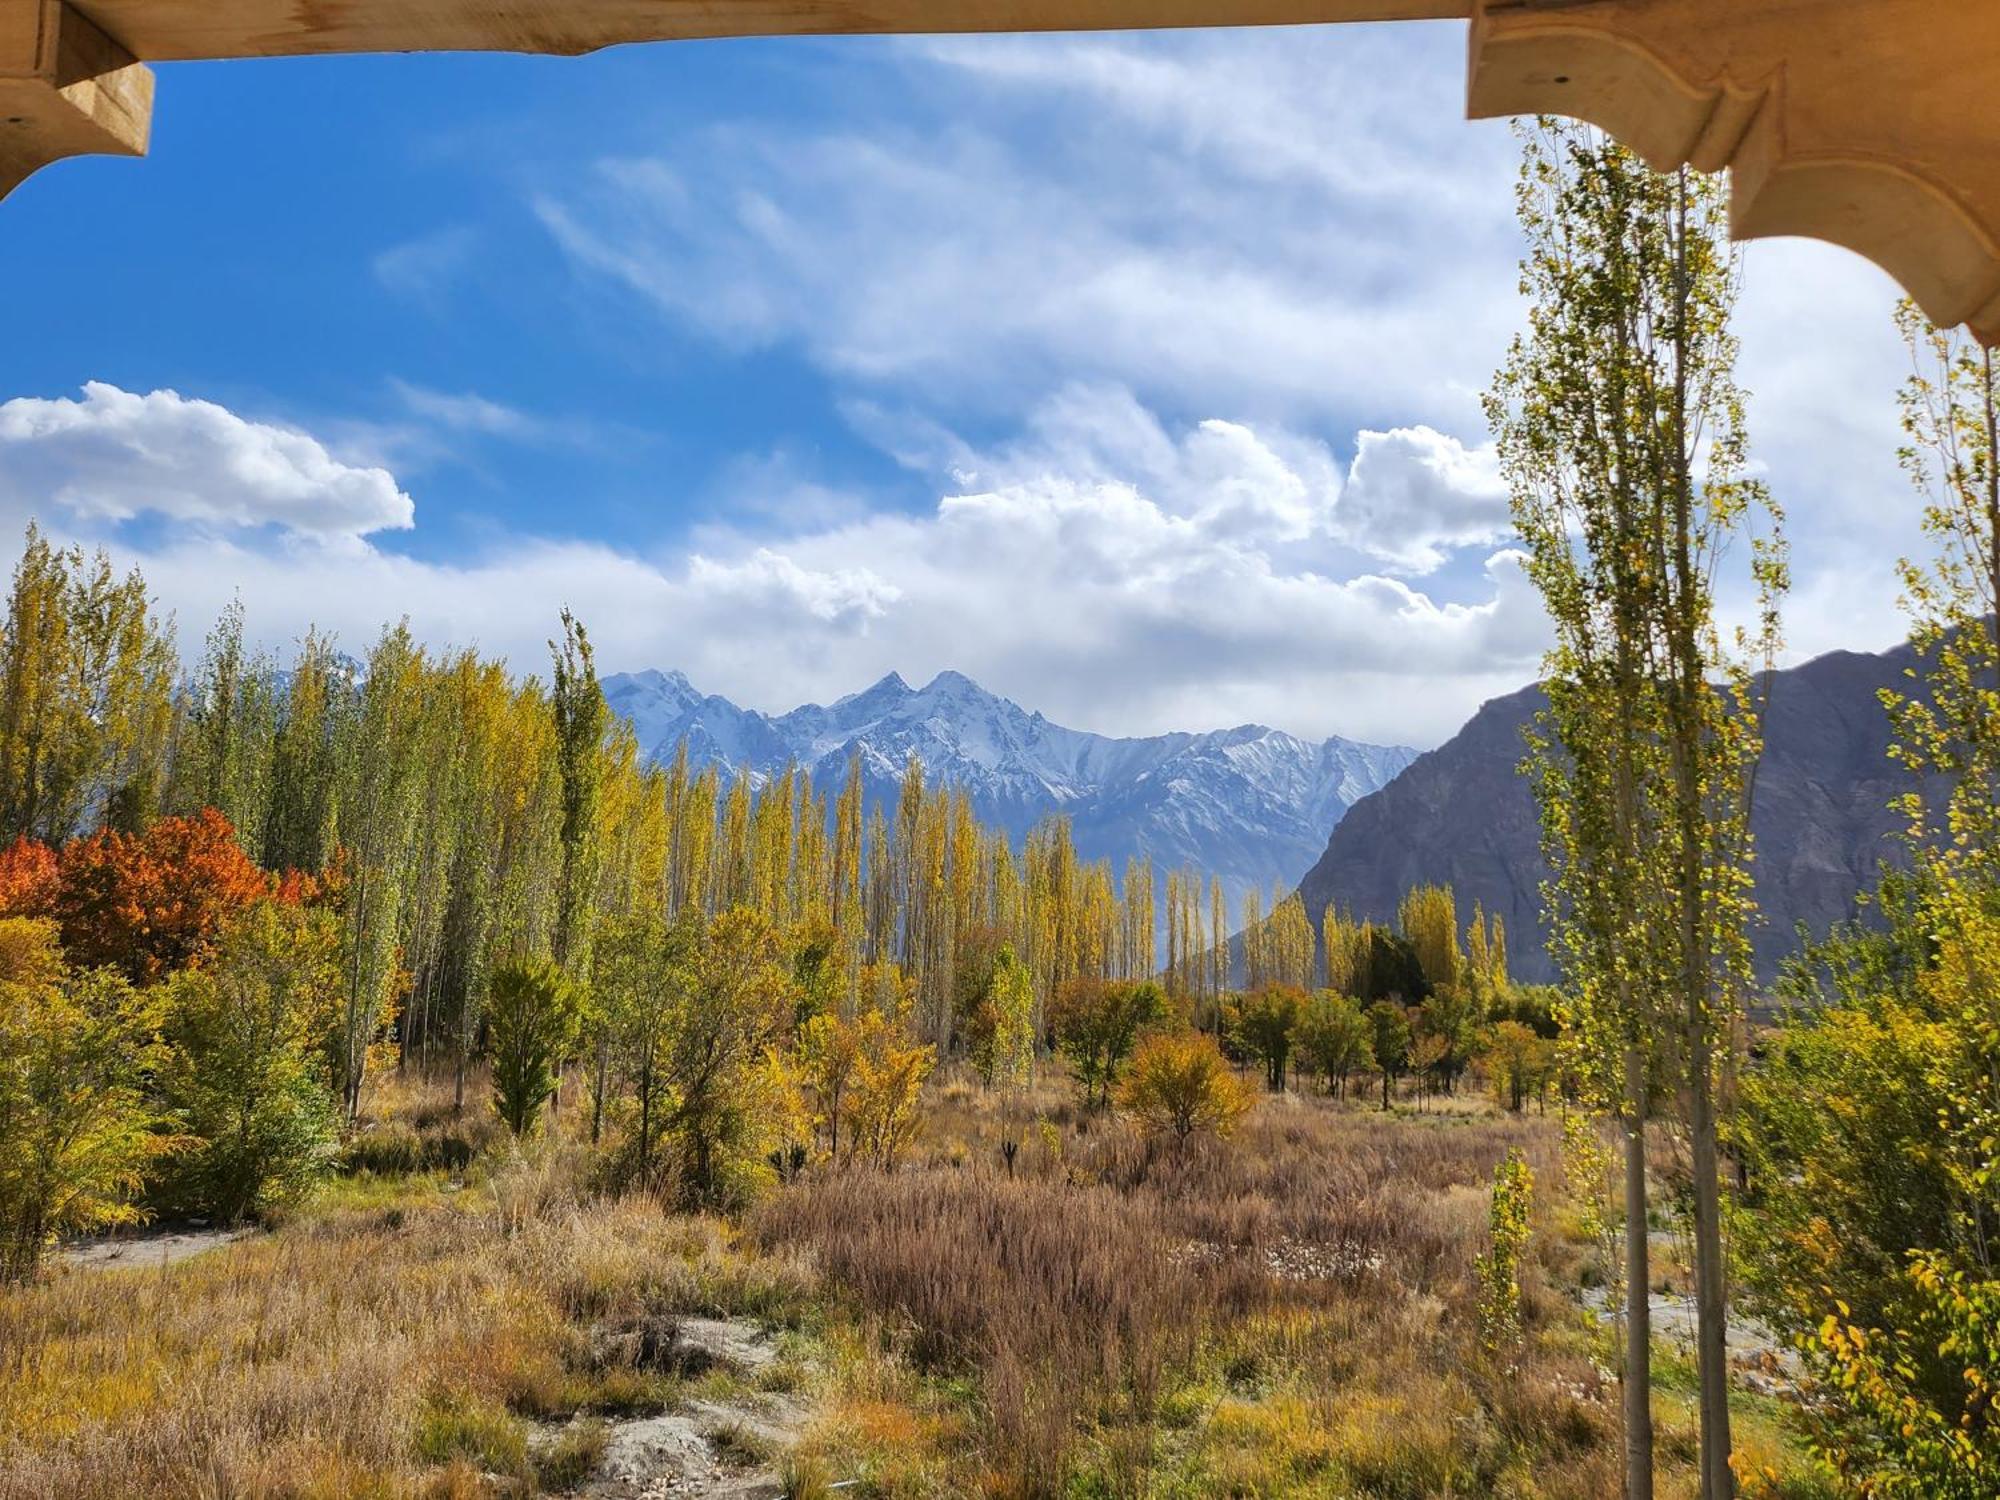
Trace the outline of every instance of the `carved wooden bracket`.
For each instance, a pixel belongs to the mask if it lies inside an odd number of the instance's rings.
[[[1469,112],[1475,118],[1535,113],[1562,114],[1601,126],[1657,168],[1731,169],[1731,230],[1738,238],[1806,235],[1849,247],[1887,269],[1941,327],[1965,323],[1988,344],[2000,343],[2000,4],[1944,0],[1726,0],[1480,0],[1471,32]]]
[[[66,157],[85,154],[144,155],[148,144],[153,96],[153,75],[88,19],[59,0],[0,0],[0,198],[39,168]]]

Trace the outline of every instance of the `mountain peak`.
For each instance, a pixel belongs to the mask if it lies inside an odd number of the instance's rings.
[[[927,695],[946,693],[957,695],[976,694],[985,695],[985,691],[974,681],[964,674],[953,669],[946,669],[936,673],[920,692]]]
[[[909,696],[912,690],[898,671],[892,669],[874,683],[857,693],[850,694],[836,701],[836,706],[861,701]]]

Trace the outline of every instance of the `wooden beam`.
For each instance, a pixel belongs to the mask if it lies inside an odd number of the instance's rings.
[[[137,55],[154,61],[334,53],[469,50],[575,55],[622,43],[754,35],[1059,31],[1280,24],[1469,17],[1474,0],[79,0],[86,11]]]
[[[90,21],[57,0],[0,0],[0,198],[39,168],[67,157],[85,154],[144,155],[148,143],[153,93],[152,73]]]

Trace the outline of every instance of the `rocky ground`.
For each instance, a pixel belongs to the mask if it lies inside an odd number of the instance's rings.
[[[810,1401],[794,1393],[756,1389],[778,1361],[775,1339],[748,1320],[689,1317],[677,1320],[667,1335],[668,1349],[645,1351],[645,1356],[697,1375],[726,1375],[727,1392],[690,1399],[671,1410],[610,1422],[595,1471],[571,1494],[596,1500],[780,1500],[785,1491],[778,1465],[814,1414]],[[576,1422],[544,1427],[537,1442],[553,1447]],[[650,1332],[620,1334],[623,1339],[656,1338]]]

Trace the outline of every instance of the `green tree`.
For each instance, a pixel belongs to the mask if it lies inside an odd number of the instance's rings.
[[[119,579],[104,552],[87,563],[81,550],[53,548],[31,523],[14,579],[0,650],[0,831],[58,844],[98,823],[135,833],[158,811],[171,726],[175,662],[171,636],[154,615],[143,581],[136,572]]]
[[[688,978],[664,1060],[672,1099],[668,1124],[679,1146],[682,1195],[692,1206],[727,1206],[745,1196],[749,1186],[745,1172],[762,1160],[765,1117],[761,1067],[767,1050],[783,1041],[792,1017],[790,977],[779,935],[766,917],[750,908],[733,908],[713,919],[689,960]]]
[[[1230,1009],[1230,1031],[1236,1045],[1262,1062],[1268,1089],[1282,1093],[1298,1027],[1308,1005],[1305,993],[1291,986],[1271,982],[1241,997]]]
[[[1329,1092],[1344,1096],[1349,1076],[1366,1066],[1372,1054],[1372,1027],[1358,1005],[1349,996],[1328,989],[1316,992],[1302,1009],[1296,1030],[1296,1047],[1308,1065],[1323,1077]]]
[[[332,912],[266,902],[250,908],[225,929],[213,964],[174,975],[166,985],[165,1035],[171,1050],[158,1078],[160,1098],[188,1142],[173,1158],[160,1195],[176,1208],[231,1222],[277,1210],[300,1198],[330,1169],[338,1139],[338,1116],[320,1066],[321,1028],[338,1007],[342,988],[338,923]]]
[[[1127,1058],[1131,1055],[1141,1031],[1164,1015],[1164,995],[1151,981],[1111,981],[1080,977],[1062,986],[1049,1015],[1058,1048],[1069,1061],[1084,1091],[1087,1106],[1107,1102]]]
[[[561,870],[553,948],[557,964],[572,976],[586,972],[601,849],[599,845],[598,805],[602,794],[601,753],[610,716],[595,672],[593,652],[585,629],[566,608],[561,616],[564,633],[562,643],[549,642],[554,674],[550,705],[554,717],[558,769],[561,783]]]
[[[1492,1029],[1487,1065],[1494,1087],[1509,1110],[1519,1112],[1530,1094],[1539,1094],[1546,1084],[1554,1064],[1553,1047],[1529,1027],[1515,1020],[1501,1020]]]
[[[968,1057],[986,1085],[1019,1088],[1028,1083],[1034,1059],[1034,997],[1032,975],[1010,946],[1003,943],[987,971],[987,986],[967,1017]]]
[[[494,971],[487,1011],[495,1109],[517,1138],[533,1132],[542,1108],[558,1090],[560,1067],[574,1046],[578,1024],[578,1007],[573,989],[552,962],[511,962]]]
[[[1755,673],[1775,648],[1776,600],[1786,576],[1771,497],[1749,474],[1743,402],[1732,376],[1736,345],[1728,327],[1738,271],[1727,245],[1726,186],[1686,172],[1664,177],[1589,128],[1545,122],[1529,133],[1518,206],[1530,247],[1522,269],[1530,322],[1498,374],[1488,404],[1531,577],[1544,599],[1557,637],[1544,669],[1549,702],[1531,748],[1552,880],[1545,898],[1573,1005],[1565,1020],[1578,1071],[1595,1098],[1619,1105],[1627,1131],[1626,1500],[1652,1495],[1643,1131],[1657,1099],[1682,1098],[1691,1165],[1703,1497],[1732,1495],[1715,1084],[1748,975],[1747,783],[1759,749]],[[1767,521],[1771,533],[1753,539],[1741,574],[1754,625],[1728,649],[1712,616],[1718,577],[1729,548]],[[1654,1084],[1671,1067],[1674,1087],[1662,1094]]]
[[[1367,1009],[1366,1016],[1370,1029],[1370,1055],[1381,1077],[1383,1111],[1389,1110],[1394,1080],[1407,1066],[1412,1038],[1412,1032],[1405,1007],[1391,1000],[1378,1000]]]
[[[632,1137],[632,1165],[641,1181],[650,1180],[656,1148],[668,1121],[667,1097],[670,1087],[666,1065],[687,999],[689,955],[698,938],[687,924],[669,925],[656,916],[640,913],[607,922],[593,949],[593,1009],[607,1064],[615,1063],[628,1079],[636,1113]],[[593,1136],[600,1130],[594,1115]]]
[[[34,1274],[46,1249],[60,1235],[132,1223],[143,1217],[136,1201],[149,1165],[174,1144],[145,1085],[165,1058],[159,1035],[158,993],[138,990],[110,969],[70,972],[62,964],[51,925],[13,917],[0,920],[0,1132],[0,1278],[15,1279]]]
[[[173,768],[175,810],[187,815],[214,807],[239,831],[249,852],[261,855],[268,815],[270,768],[278,721],[274,663],[262,655],[245,650],[244,613],[240,598],[232,601],[208,637],[206,649],[185,696],[184,719]]]

